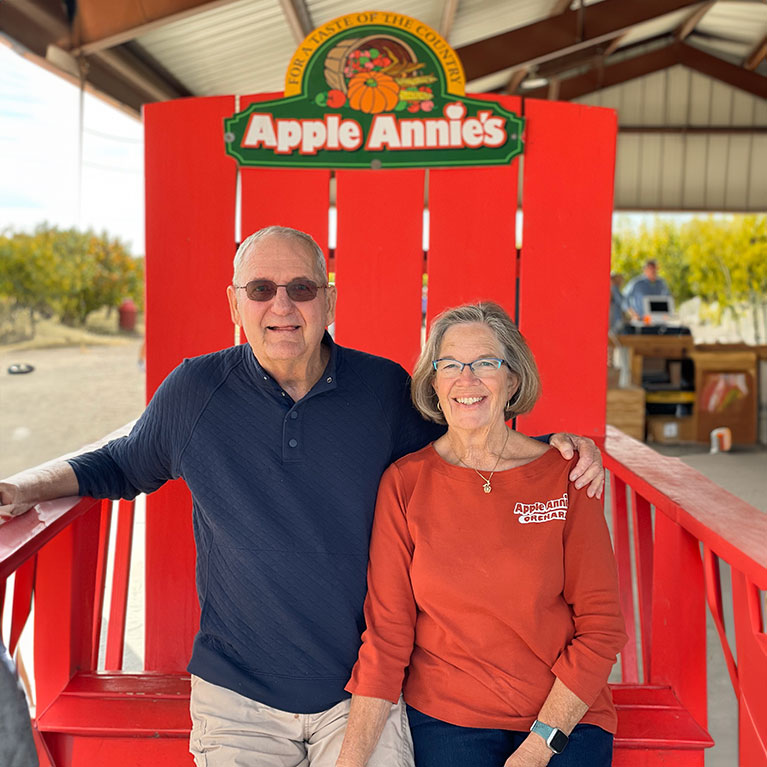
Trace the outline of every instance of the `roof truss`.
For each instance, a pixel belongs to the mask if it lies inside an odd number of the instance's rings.
[[[469,81],[501,71],[512,70],[503,91],[543,98],[570,99],[678,64],[683,65],[758,96],[767,97],[767,79],[761,73],[767,53],[767,36],[759,41],[737,65],[685,43],[707,44],[695,28],[715,4],[715,0],[643,0],[639,2],[604,0],[586,5],[583,0],[551,0],[550,17],[457,49]],[[29,50],[34,58],[76,81],[84,76],[86,83],[137,113],[143,103],[194,95],[133,42],[137,37],[157,28],[229,5],[236,0],[123,0],[111,4],[100,0],[77,0],[75,19],[68,19],[61,0],[0,0],[0,30]],[[635,26],[687,8],[686,16],[675,28],[653,42],[646,39],[627,47],[625,37]],[[297,43],[315,27],[306,0],[277,0]],[[460,0],[445,0],[439,30],[448,38],[460,8]],[[530,90],[524,87],[534,76],[548,79],[547,87]],[[635,46],[639,55],[626,58]]]

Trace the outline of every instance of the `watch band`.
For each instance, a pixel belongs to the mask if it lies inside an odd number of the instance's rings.
[[[568,742],[568,736],[560,729],[547,724],[536,719],[530,729],[530,731],[540,735],[544,740],[549,748],[556,754],[561,754]]]

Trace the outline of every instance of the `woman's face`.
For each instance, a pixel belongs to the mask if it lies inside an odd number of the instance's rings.
[[[503,423],[506,402],[512,397],[518,386],[518,379],[505,364],[488,375],[476,376],[467,365],[458,377],[452,378],[435,371],[432,385],[439,399],[441,408],[449,426],[462,429],[480,429]],[[494,334],[486,325],[479,323],[454,325],[446,331],[438,355],[439,359],[450,358],[460,362],[472,362],[483,357],[503,358],[502,350]]]

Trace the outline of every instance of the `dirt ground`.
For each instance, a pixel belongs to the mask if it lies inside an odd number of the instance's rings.
[[[141,339],[131,339],[119,344],[11,351],[0,349],[0,476],[6,476],[69,452],[102,437],[140,415],[144,407],[145,377],[138,364]],[[11,375],[7,369],[14,364],[29,364],[35,367],[32,373]]]

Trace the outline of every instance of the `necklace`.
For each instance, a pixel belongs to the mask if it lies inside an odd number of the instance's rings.
[[[505,441],[494,466],[488,477],[486,477],[475,468],[469,466],[456,454],[460,463],[467,468],[472,468],[475,472],[484,482],[483,491],[487,494],[492,491],[491,480],[499,464],[509,438],[509,430],[507,427]]]

